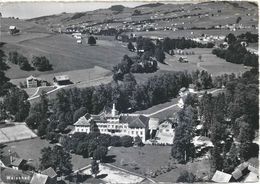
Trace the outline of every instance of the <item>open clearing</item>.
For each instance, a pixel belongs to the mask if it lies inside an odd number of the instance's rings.
[[[29,139],[37,137],[37,135],[28,128],[25,123],[17,123],[13,126],[5,127],[0,129],[0,143],[4,143],[18,141],[26,139]]]
[[[123,170],[116,169],[112,167],[105,164],[99,164],[99,168],[100,172],[98,173],[98,177],[103,181],[106,183],[122,183],[120,184],[127,183],[139,183],[146,179],[145,178],[134,175],[127,172],[121,171]],[[89,168],[85,169],[87,170],[82,171],[84,174],[91,175],[91,169]]]
[[[159,62],[159,66],[161,70],[174,71],[182,71],[186,70],[189,72],[197,70],[205,70],[207,71],[214,76],[216,76],[221,75],[225,73],[229,74],[233,73],[237,74],[243,72],[244,72],[250,69],[250,67],[244,67],[243,65],[235,64],[227,62],[223,59],[219,58],[211,53],[213,49],[209,49],[205,48],[203,49],[197,48],[193,48],[195,49],[185,49],[183,53],[192,51],[196,54],[192,55],[183,55],[188,58],[189,63],[181,63],[178,61],[179,57],[184,56],[182,55],[177,55],[171,56],[167,54],[166,53],[166,57],[165,62],[168,64],[160,64]],[[201,62],[200,63],[199,57],[201,54],[202,58]]]

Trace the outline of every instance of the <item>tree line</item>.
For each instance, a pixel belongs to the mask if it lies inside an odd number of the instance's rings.
[[[47,71],[52,70],[52,66],[49,61],[45,56],[33,56],[32,60],[31,62],[33,66],[31,66],[31,65],[26,57],[19,53],[15,51],[13,51],[8,53],[8,60],[12,63],[18,65],[19,65],[20,69],[23,70],[28,71],[35,70],[35,69],[39,71]]]
[[[258,156],[258,146],[252,142],[255,137],[254,134],[259,127],[258,122],[259,118],[258,97],[259,92],[258,87],[258,71],[255,69],[248,72],[246,72],[240,77],[231,79],[226,85],[226,92],[215,97],[210,94],[203,95],[199,105],[200,116],[204,127],[203,133],[205,136],[209,136],[214,146],[211,152],[211,164],[213,172],[216,170],[224,170],[224,172],[231,173],[236,166],[252,157]]]
[[[30,110],[29,115],[26,119],[26,122],[29,127],[33,129],[38,129],[38,135],[41,136],[46,135],[52,138],[56,132],[67,131],[66,127],[75,123],[78,119],[86,113],[97,114],[106,106],[110,106],[115,102],[117,109],[121,112],[132,112],[144,109],[160,103],[165,102],[171,98],[176,97],[180,88],[187,87],[191,81],[189,73],[184,72],[175,72],[171,73],[168,73],[152,77],[144,83],[137,84],[134,78],[125,76],[124,82],[122,83],[113,82],[109,84],[81,89],[76,88],[65,90],[63,89],[58,92],[56,98],[50,102],[44,93],[40,96],[40,102],[33,104]]]
[[[213,48],[215,44],[210,42],[205,44],[198,42],[194,41],[190,39],[185,39],[184,37],[175,39],[172,39],[168,37],[167,37],[163,40],[162,44],[163,50],[168,53],[171,51],[169,50],[180,49],[198,48]]]
[[[205,93],[200,100],[196,95],[188,95],[184,103],[184,108],[178,112],[178,125],[175,131],[175,136],[172,148],[172,157],[176,159],[179,163],[186,163],[197,157],[192,139],[195,135],[196,127],[199,124],[204,125],[199,135],[209,137],[214,146],[210,151],[211,172],[213,173],[217,170],[222,170],[228,173],[232,173],[237,166],[252,157],[258,157],[258,145],[254,143],[255,133],[259,128],[258,122],[259,118],[258,96],[259,92],[258,85],[258,72],[255,68],[250,71],[246,72],[241,76],[237,77],[233,75],[221,77],[226,80],[225,83],[226,88],[225,92],[214,96],[211,94]]]
[[[237,64],[242,64],[246,66],[258,67],[258,55],[254,54],[249,51],[243,46],[239,43],[241,42],[233,42],[235,43],[231,43],[227,49],[220,48],[216,48],[212,50],[212,54],[216,55],[216,56],[226,60],[228,62],[234,63]]]

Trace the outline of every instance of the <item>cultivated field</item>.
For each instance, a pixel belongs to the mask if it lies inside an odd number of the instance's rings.
[[[25,123],[18,123],[13,126],[6,127],[2,128],[0,128],[0,143],[4,143],[18,141],[26,139],[29,139],[37,137],[37,135],[28,128]]]

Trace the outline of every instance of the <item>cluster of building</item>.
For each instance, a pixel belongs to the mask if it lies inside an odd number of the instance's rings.
[[[74,125],[75,129],[74,132],[81,132],[90,133],[91,129],[91,123],[95,123],[97,129],[100,133],[112,135],[122,136],[127,135],[135,138],[138,136],[141,138],[143,143],[147,143],[147,140],[155,138],[156,132],[160,132],[160,134],[164,134],[172,138],[172,141],[168,144],[172,144],[173,139],[174,135],[174,129],[175,127],[171,121],[165,120],[163,122],[159,122],[159,119],[155,118],[150,118],[143,115],[137,114],[122,114],[124,113],[119,114],[115,108],[115,104],[113,104],[113,108],[105,108],[100,114],[96,115],[87,114],[79,118],[78,121]],[[164,142],[167,143],[169,142]]]
[[[42,79],[38,77],[35,77],[31,75],[32,76],[27,77],[26,80],[26,87],[29,88],[35,88],[40,86],[45,87],[43,86],[48,86],[51,84],[45,80]],[[67,85],[73,83],[70,80],[69,76],[67,75],[62,75],[58,76],[55,76],[53,79],[54,86],[55,85]]]
[[[56,184],[58,179],[58,176],[54,169],[50,167],[40,172],[34,172],[32,168],[34,167],[32,163],[31,162],[24,159],[20,158],[18,154],[14,152],[12,154],[9,150],[9,155],[3,155],[0,159],[0,182],[7,183],[14,183],[35,184]]]
[[[218,183],[238,182],[252,183],[256,183],[259,182],[259,165],[258,158],[256,157],[252,157],[254,158],[251,158],[247,161],[242,163],[236,167],[234,171],[230,174],[226,173],[222,171],[217,170],[211,180]]]

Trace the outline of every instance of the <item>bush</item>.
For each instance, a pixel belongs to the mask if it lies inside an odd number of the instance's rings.
[[[88,44],[91,45],[95,45],[96,43],[96,39],[92,36],[91,35],[88,39]]]
[[[52,66],[49,61],[45,56],[41,56],[39,57],[37,56],[33,56],[32,63],[35,68],[39,71],[47,71],[52,70]]]
[[[122,137],[121,138],[121,142],[122,146],[127,147],[129,147],[133,145],[133,138],[130,136],[126,135]]]
[[[121,140],[119,136],[112,136],[111,139],[110,145],[116,147],[120,147],[121,145]]]

